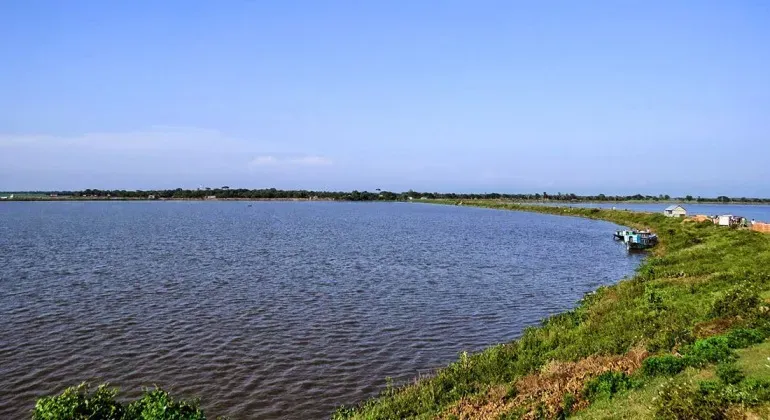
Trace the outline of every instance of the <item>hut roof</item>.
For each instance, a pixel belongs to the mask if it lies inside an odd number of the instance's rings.
[[[678,209],[676,208],[681,208],[682,210],[686,210],[680,205],[671,205],[664,210],[668,211],[672,211]]]

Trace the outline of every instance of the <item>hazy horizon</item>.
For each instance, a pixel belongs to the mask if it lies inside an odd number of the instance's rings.
[[[548,191],[574,194],[770,197],[770,167],[766,159],[770,124],[770,2],[656,1],[634,4],[600,1],[583,4],[555,1],[533,3],[485,1],[355,3],[350,1],[222,2],[188,1],[111,3],[89,0],[68,3],[12,0],[0,3],[0,92],[0,187],[1,191],[190,188],[204,186],[322,190],[362,190],[526,193]]]

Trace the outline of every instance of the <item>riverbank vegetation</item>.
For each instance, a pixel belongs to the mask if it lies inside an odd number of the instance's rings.
[[[372,191],[327,191],[260,189],[231,188],[226,186],[215,188],[144,190],[111,190],[89,189],[78,191],[28,191],[0,193],[0,197],[6,200],[22,201],[41,200],[90,200],[113,199],[131,200],[164,199],[212,199],[277,200],[308,200],[312,199],[354,201],[402,201],[426,199],[499,200],[524,201],[541,201],[562,203],[579,202],[671,202],[696,203],[770,203],[770,198],[729,197],[725,196],[713,197],[704,197],[688,195],[681,197],[672,197],[667,194],[651,195],[636,194],[632,195],[579,195],[572,193],[551,193],[545,192],[513,194],[487,193],[450,193],[409,191],[403,192],[393,192],[376,189]]]
[[[33,420],[107,419],[112,420],[205,420],[205,416],[199,407],[197,401],[177,401],[166,392],[160,389],[147,389],[139,399],[129,402],[121,402],[117,397],[119,391],[104,384],[92,390],[86,383],[67,389],[58,395],[40,398],[36,404],[32,416]]]
[[[587,295],[574,310],[544,320],[540,326],[527,328],[518,340],[494,346],[478,354],[462,354],[457,361],[431,375],[399,387],[388,387],[381,395],[354,407],[341,407],[334,415],[335,419],[457,418],[647,418],[684,419],[741,418],[753,415],[761,418],[770,411],[770,363],[766,339],[770,334],[767,299],[770,295],[770,235],[671,218],[658,214],[610,210],[517,205],[494,201],[475,201],[474,206],[602,219],[634,228],[650,228],[658,234],[662,242],[639,267],[635,276]],[[437,203],[460,204],[452,200]]]

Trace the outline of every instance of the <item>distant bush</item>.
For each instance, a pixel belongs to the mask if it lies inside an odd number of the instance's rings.
[[[757,329],[746,329],[742,328],[731,331],[727,336],[727,343],[730,348],[738,349],[739,348],[745,348],[751,345],[763,342],[767,337],[767,332]]]
[[[688,366],[703,366],[710,363],[716,363],[734,360],[736,356],[735,353],[730,346],[730,342],[726,336],[717,336],[704,339],[698,340],[688,348],[683,349]]]
[[[653,356],[645,359],[642,365],[642,369],[643,373],[649,376],[665,375],[672,376],[677,374],[684,370],[687,366],[687,362],[684,358],[671,355],[663,355],[661,356]]]
[[[59,395],[40,398],[36,403],[33,415],[33,420],[82,420],[88,419],[121,420],[205,420],[205,416],[198,406],[198,401],[176,401],[167,392],[160,389],[146,390],[143,396],[138,400],[125,404],[115,400],[119,391],[104,384],[93,390],[85,383],[75,387],[68,388]]]
[[[714,301],[711,312],[712,316],[716,317],[739,316],[745,316],[755,314],[762,300],[756,290],[749,285],[743,284],[730,289],[723,295]]]
[[[744,380],[745,376],[739,367],[734,363],[722,363],[717,366],[716,373],[717,377],[725,384],[730,385],[734,385]]]
[[[577,401],[576,397],[572,393],[568,393],[564,395],[561,411],[565,417],[572,413],[574,406]]]
[[[632,379],[628,375],[623,372],[608,371],[589,381],[584,388],[583,394],[590,402],[603,397],[611,397],[620,392],[635,388],[641,383]]]
[[[662,387],[658,395],[655,399],[655,417],[661,419],[724,419],[729,405],[756,406],[770,401],[770,381],[758,379],[745,379],[735,371],[734,367],[729,365],[722,365],[717,372],[721,376],[719,381],[702,381],[695,386],[690,382],[672,380]]]
[[[761,379],[752,379],[745,379],[739,386],[731,388],[735,390],[732,392],[726,393],[725,398],[730,402],[742,404],[751,406],[761,404],[770,401],[770,381]]]
[[[677,356],[669,354],[649,357],[643,361],[642,371],[645,375],[652,376],[664,375],[669,376],[674,376],[688,367],[701,367],[713,363],[728,364],[734,361],[736,357],[735,349],[744,348],[764,341],[770,333],[763,329],[752,329],[742,328],[731,331],[725,335],[715,336],[699,340],[690,345],[683,346],[681,350],[682,356]]]
[[[724,419],[727,405],[720,396],[718,392],[707,392],[694,388],[691,384],[672,380],[663,386],[655,400],[655,418],[676,420],[711,419],[717,420]]]

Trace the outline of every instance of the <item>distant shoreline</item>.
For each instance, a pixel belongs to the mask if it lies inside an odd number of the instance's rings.
[[[350,200],[345,200],[329,198],[233,198],[148,198],[122,197],[41,197],[15,198],[11,199],[6,199],[0,200],[0,202],[73,202],[77,201],[81,202],[92,201],[142,201],[151,202],[174,201],[190,201],[203,202],[226,201],[285,201],[289,202],[296,201],[323,201],[327,202],[332,201],[352,201]]]
[[[426,202],[431,199],[415,199],[411,200],[397,199],[377,199],[355,200],[343,198],[320,197],[310,198],[255,198],[233,197],[199,198],[188,198],[184,197],[172,198],[165,197],[159,198],[137,197],[91,197],[69,196],[20,196],[22,197],[4,198],[0,199],[0,202],[22,202],[37,201],[44,202],[67,201],[240,201],[257,202],[270,201],[303,202],[317,201],[330,202],[351,202],[355,201],[374,202]],[[479,201],[497,201],[501,203],[526,204],[546,204],[567,207],[582,204],[597,204],[621,206],[625,204],[650,204],[654,205],[679,204],[684,206],[691,205],[740,205],[755,206],[770,205],[769,203],[746,201],[733,201],[729,202],[711,201],[690,202],[673,200],[659,201],[638,200],[616,201],[601,201],[591,200],[583,201],[533,200],[507,200],[463,199],[459,198],[455,200],[472,202]]]

